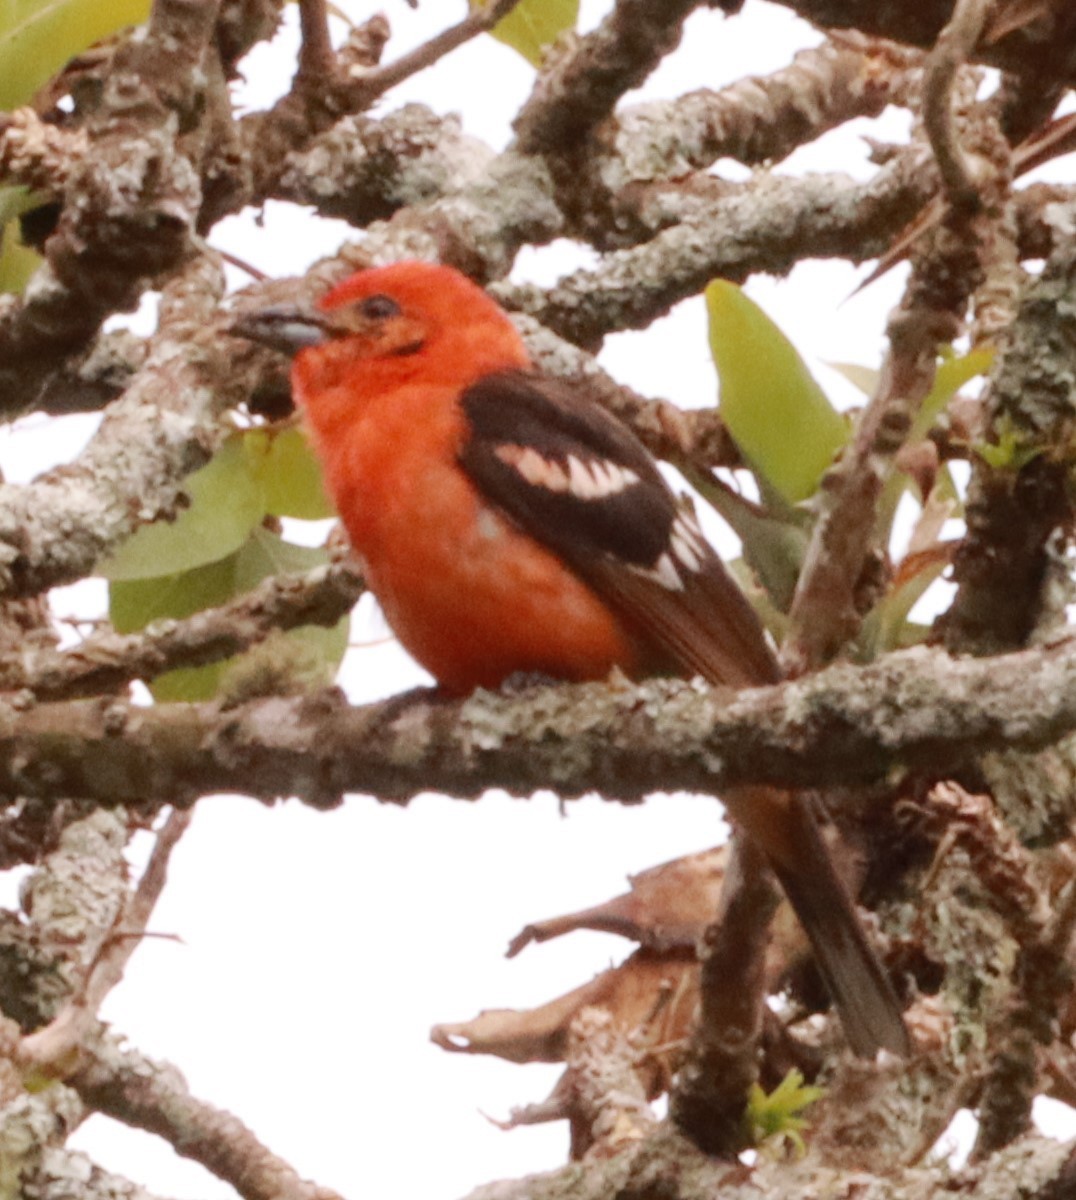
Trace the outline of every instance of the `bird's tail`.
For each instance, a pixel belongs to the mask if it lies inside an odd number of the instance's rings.
[[[839,1015],[850,1047],[859,1056],[872,1057],[882,1048],[904,1057],[911,1053],[911,1043],[891,981],[870,944],[816,822],[803,797],[780,794],[784,813],[779,846],[756,834],[812,946],[816,962]],[[738,816],[749,805],[757,821],[744,821],[748,828],[757,823],[758,808],[773,807],[777,794],[770,789],[738,789],[731,810]]]

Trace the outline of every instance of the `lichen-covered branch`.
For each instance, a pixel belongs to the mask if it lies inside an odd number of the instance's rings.
[[[19,1183],[21,1200],[72,1200],[76,1195],[79,1200],[164,1200],[158,1193],[152,1193],[138,1184],[102,1169],[82,1153],[46,1146],[40,1157],[40,1161],[32,1170],[24,1171]]]
[[[179,1154],[201,1163],[221,1179],[231,1184],[243,1200],[340,1200],[338,1193],[301,1178],[287,1163],[264,1146],[240,1119],[191,1095],[179,1071],[124,1049],[106,1036],[98,1036],[90,1062],[66,1081],[92,1109],[165,1138]]]
[[[540,75],[535,91],[514,120],[519,150],[523,153],[561,153],[587,139],[624,93],[642,83],[663,58],[679,44],[682,22],[703,0],[671,0],[656,7],[645,0],[617,0],[612,11],[592,33],[581,39],[573,51],[565,54]]]
[[[1076,364],[1073,268],[1076,205],[1069,203],[1054,213],[1059,233],[1057,248],[1041,276],[1027,287],[996,367],[987,399],[985,449],[975,458],[967,505],[967,531],[953,565],[958,592],[942,623],[946,643],[965,652],[989,653],[1022,645],[1035,629],[1047,603],[1046,589],[1056,552],[1050,548],[1056,532],[1069,530],[1073,515],[1069,482],[1072,436],[1076,424],[1072,380]]]
[[[178,147],[179,131],[201,93],[200,64],[211,43],[219,2],[183,3],[178,0],[162,0],[154,5],[145,37],[128,43],[117,52],[105,83],[102,102],[84,129],[88,150],[59,161],[48,190],[63,197],[60,219],[44,248],[47,262],[18,301],[10,297],[0,312],[0,392],[7,412],[17,412],[20,397],[32,398],[64,355],[84,347],[110,313],[133,309],[147,280],[174,270],[192,250],[191,238],[201,200],[197,168]]]
[[[645,327],[678,302],[701,291],[716,276],[740,282],[753,272],[785,273],[800,259],[839,256],[861,261],[881,252],[933,193],[933,178],[921,154],[913,152],[882,169],[870,182],[860,185],[844,175],[787,176],[760,174],[744,185],[728,188],[726,195],[637,247],[607,254],[597,267],[574,272],[549,290],[525,285],[500,290],[507,306],[523,310],[566,339],[591,349],[612,331]]]
[[[656,101],[627,108],[619,115],[611,162],[603,170],[609,184],[617,174],[624,182],[672,179],[710,168],[719,157],[727,156],[749,165],[780,161],[795,149],[856,116],[876,116],[890,103],[904,103],[919,73],[921,56],[890,43],[875,41],[852,34],[832,39],[797,54],[791,64],[767,76],[744,78],[719,91],[698,90],[672,100]]]
[[[90,575],[97,560],[145,521],[174,509],[184,477],[203,463],[225,432],[219,414],[245,399],[243,382],[230,362],[222,327],[212,322],[223,284],[216,257],[204,254],[170,284],[163,295],[161,319],[144,366],[120,400],[111,405],[99,430],[76,463],[62,467],[27,485],[0,485],[0,593],[28,595]]]
[[[362,593],[363,580],[352,562],[340,562],[318,569],[307,576],[277,576],[267,579],[253,591],[220,608],[203,610],[182,621],[159,621],[143,632],[125,635],[109,631],[96,634],[64,652],[45,646],[25,646],[0,663],[0,691],[27,689],[40,699],[59,699],[110,693],[137,679],[145,682],[178,667],[198,666],[232,657],[276,632],[309,624],[334,625],[350,611]]]
[[[877,783],[900,769],[976,779],[978,756],[996,746],[1031,749],[1051,744],[1076,727],[1076,642],[1070,640],[989,660],[950,659],[942,651],[919,649],[892,654],[863,669],[843,664],[791,683],[733,694],[682,681],[653,681],[641,686],[567,685],[508,695],[480,692],[463,702],[418,698],[352,709],[337,692],[260,700],[222,710],[212,705],[162,705],[148,710],[121,700],[34,704],[18,698],[0,710],[0,795],[9,798],[59,794],[151,811],[166,803],[188,804],[207,792],[233,791],[268,800],[292,794],[323,807],[356,790],[396,801],[430,789],[468,798],[497,786],[521,795],[552,786],[568,797],[595,790],[628,802],[660,788],[708,792],[757,782],[798,788]],[[1069,797],[1059,794],[1054,803],[1068,812]]]
[[[811,1200],[847,1189],[849,1177],[842,1170],[823,1166],[811,1154],[798,1160],[761,1157],[752,1169],[708,1157],[663,1125],[653,1135],[605,1163],[582,1165],[576,1164],[545,1174],[488,1184],[469,1193],[465,1200],[606,1200],[611,1196],[660,1197],[664,1200],[711,1200],[718,1194],[725,1200],[758,1200],[759,1196],[780,1196],[784,1200]],[[1012,1200],[1013,1179],[1020,1179],[1021,1195],[1028,1200],[1063,1200],[1072,1185],[1076,1155],[1072,1145],[1041,1137],[1029,1137],[982,1163],[955,1173],[944,1161],[874,1174],[866,1166],[854,1175],[857,1200],[890,1200],[897,1194],[904,1200],[941,1200],[957,1189],[982,1200]]]

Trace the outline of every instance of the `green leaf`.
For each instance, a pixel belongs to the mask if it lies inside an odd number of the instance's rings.
[[[334,510],[324,491],[321,468],[307,437],[301,428],[293,426],[279,430],[255,429],[245,434],[249,450],[261,456],[258,469],[264,488],[266,510],[270,515],[308,520],[325,519],[334,516]]]
[[[514,49],[535,67],[541,67],[545,49],[563,33],[575,27],[579,12],[579,0],[522,0],[490,30],[492,36]],[[486,3],[480,3],[478,7],[486,7]],[[472,8],[477,6],[472,0]]]
[[[236,574],[239,551],[216,562],[202,565],[186,571],[155,577],[113,580],[109,588],[109,616],[113,626],[120,634],[140,631],[153,621],[164,619],[182,619],[204,610],[224,603],[236,594]]]
[[[909,440],[915,440],[924,437],[953,396],[969,381],[988,372],[995,356],[995,348],[988,346],[975,348],[963,355],[953,355],[951,351],[943,352],[936,370],[934,384],[923,403],[910,431]]]
[[[11,222],[0,228],[0,292],[21,293],[40,264],[41,258],[36,252],[24,245],[18,235],[18,228],[16,222]]]
[[[834,361],[826,363],[829,367],[844,376],[846,380],[854,386],[868,398],[876,391],[881,372],[876,369],[853,363]]]
[[[720,409],[724,422],[753,470],[791,504],[813,495],[825,470],[848,438],[848,426],[829,401],[790,342],[768,316],[736,286],[724,280],[714,280],[706,290],[711,350],[720,380]]]
[[[289,542],[267,529],[258,527],[236,557],[236,590],[241,593],[249,590],[264,579],[272,575],[305,573],[326,563],[330,557],[324,547],[308,547]]]
[[[752,1085],[749,1094],[746,1116],[756,1145],[773,1138],[791,1142],[801,1154],[805,1150],[801,1133],[810,1123],[799,1114],[825,1094],[824,1089],[806,1085],[800,1071],[792,1068],[774,1091],[767,1095],[757,1083]]]
[[[909,445],[925,438],[939,415],[965,383],[989,370],[994,356],[993,347],[981,347],[959,356],[943,351],[936,369],[935,380],[914,421],[907,438]],[[886,481],[878,506],[877,528],[879,540],[888,543],[899,503],[910,482],[907,475],[894,471]]]
[[[211,700],[218,694],[223,676],[232,660],[223,660],[200,667],[178,668],[158,676],[148,686],[156,703],[196,703]]]
[[[1008,413],[1003,413],[994,424],[993,430],[994,442],[977,442],[973,448],[982,460],[995,470],[1017,472],[1046,451],[1044,445],[1035,441],[1027,430],[1016,425]]]
[[[222,559],[241,547],[253,529],[260,524],[266,513],[264,486],[258,472],[259,456],[248,451],[242,433],[229,438],[209,463],[186,479],[185,489],[190,504],[171,521],[160,520],[139,529],[108,558],[97,565],[97,572],[112,581],[150,578],[174,574]]]
[[[801,569],[809,534],[809,521],[806,513],[786,505],[777,497],[771,505],[760,505],[740,495],[707,472],[687,472],[684,477],[724,519],[742,542],[744,560],[761,584],[775,609],[787,614]]]
[[[257,529],[240,549],[216,562],[167,576],[113,581],[110,586],[109,615],[118,632],[134,632],[159,619],[183,619],[242,595],[273,574],[306,572],[328,561],[327,550],[290,544],[264,528]],[[331,682],[348,646],[349,619],[345,618],[329,629],[313,625],[296,629],[231,658],[198,667],[184,667],[162,674],[151,682],[150,689],[157,702],[191,702],[211,699],[224,690],[239,688],[252,691],[256,679],[262,693],[288,685],[318,686]]]
[[[0,187],[0,224],[5,224],[10,221],[35,207],[42,202],[41,194],[22,186]]]
[[[71,59],[96,42],[126,27],[144,22],[149,14],[150,0],[6,0],[0,8],[0,109],[9,110],[24,104]]]

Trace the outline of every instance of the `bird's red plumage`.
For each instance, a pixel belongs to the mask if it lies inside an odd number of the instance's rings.
[[[487,503],[457,463],[467,431],[459,399],[464,388],[494,371],[529,365],[529,357],[510,319],[480,288],[449,268],[407,262],[359,273],[330,292],[319,306],[330,314],[375,295],[392,295],[409,323],[403,337],[422,336],[422,350],[399,355],[393,346],[354,335],[297,354],[292,382],[323,462],[326,485],[387,617],[404,646],[449,691],[463,693],[477,686],[494,686],[513,672],[532,671],[575,680],[604,677],[615,664],[632,673],[642,664],[638,646],[618,617],[550,551],[519,530]]]
[[[271,310],[251,335],[278,347],[302,345],[293,366],[293,386],[314,438],[328,487],[373,589],[401,642],[450,693],[496,685],[515,672],[535,672],[570,680],[602,678],[615,666],[634,676],[660,665],[733,687],[771,683],[779,677],[775,659],[754,612],[686,510],[672,496],[645,450],[581,385],[570,385],[531,374],[529,357],[510,319],[480,288],[451,268],[406,261],[358,273],[322,298],[320,313]],[[727,806],[772,863],[808,934],[854,1049],[869,1056],[881,1047],[907,1053],[909,1041],[887,975],[870,948],[807,805],[777,788],[753,787],[725,793]]]

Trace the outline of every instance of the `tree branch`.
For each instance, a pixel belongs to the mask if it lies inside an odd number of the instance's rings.
[[[954,340],[960,321],[951,314],[902,306],[891,317],[888,330],[890,345],[875,394],[859,418],[853,440],[827,474],[820,495],[820,508],[790,609],[790,626],[781,654],[789,673],[800,674],[831,659],[858,629],[866,607],[859,596],[872,549],[876,551],[876,513],[881,491],[920,405],[933,385],[938,344]]]
[[[229,658],[275,633],[310,624],[332,626],[348,614],[363,591],[363,580],[352,562],[346,561],[319,568],[306,576],[277,576],[267,579],[254,590],[219,608],[206,609],[182,621],[156,622],[146,631],[126,636],[109,631],[88,638],[68,650],[58,651],[48,646],[22,646],[19,653],[0,662],[0,691],[27,689],[40,699],[62,699],[110,693],[135,680],[149,681],[173,668],[199,666]]]
[[[617,190],[625,183],[680,178],[690,171],[704,171],[725,155],[748,165],[778,162],[800,145],[811,142],[825,132],[858,116],[878,116],[888,103],[904,103],[921,68],[921,55],[894,45],[851,34],[836,36],[818,46],[798,52],[791,64],[766,76],[745,77],[716,92],[703,89],[672,99],[631,106],[620,113],[611,160],[600,168],[610,186]]]
[[[205,254],[165,288],[158,331],[152,338],[148,358],[122,399],[113,404],[93,439],[76,462],[56,469],[28,485],[0,485],[0,594],[29,595],[90,575],[98,559],[146,521],[175,507],[184,477],[203,463],[225,432],[218,418],[229,406],[237,407],[246,397],[245,382],[228,355],[229,344],[223,336],[223,321],[213,323],[223,283],[218,260]]]
[[[935,177],[922,153],[913,151],[883,168],[871,181],[861,185],[842,175],[811,175],[800,178],[760,173],[746,184],[729,189],[727,194],[637,247],[607,254],[596,268],[573,272],[548,290],[528,285],[497,288],[498,295],[509,308],[521,309],[564,338],[592,350],[611,331],[644,327],[682,300],[698,293],[716,276],[740,282],[757,270],[781,275],[803,258],[847,257],[860,262],[881,252],[934,193]]]
[[[959,588],[953,603],[940,623],[948,645],[963,651],[990,653],[1024,644],[1042,616],[1054,554],[1050,544],[1057,530],[1070,531],[1074,511],[1068,482],[1070,431],[1076,416],[1071,381],[1076,359],[1072,311],[1076,254],[1070,233],[1061,237],[1042,275],[1026,289],[998,360],[986,402],[984,450],[975,456],[966,509],[968,530],[955,558],[953,574]],[[1054,218],[1061,228],[1071,230],[1076,204],[1071,202]]]
[[[656,790],[719,791],[726,787],[763,783],[796,788],[870,784],[888,779],[900,768],[976,780],[978,756],[996,746],[1031,749],[1048,745],[1076,727],[1076,640],[1066,641],[989,660],[950,659],[941,651],[922,648],[891,655],[861,669],[842,664],[803,679],[734,695],[685,681],[652,681],[638,688],[595,684],[544,688],[508,696],[481,692],[463,701],[441,702],[424,698],[352,709],[337,692],[261,700],[223,711],[212,705],[166,705],[148,709],[125,702],[10,703],[0,711],[0,796],[11,799],[59,794],[152,812],[165,803],[187,805],[209,792],[238,792],[266,800],[294,794],[317,807],[333,806],[350,790],[399,801],[426,790],[473,798],[492,786],[523,795],[551,786],[567,797],[593,790],[630,802]]]
[[[709,1158],[663,1125],[647,1139],[605,1163],[588,1164],[586,1171],[575,1163],[559,1170],[514,1181],[500,1181],[474,1189],[465,1200],[592,1200],[613,1196],[658,1197],[667,1200],[755,1200],[762,1196],[778,1196],[785,1200],[812,1200],[848,1186],[847,1175],[836,1174],[811,1154],[796,1161],[761,1155],[753,1168]],[[879,1200],[899,1194],[903,1200],[938,1200],[958,1188],[980,1200],[1011,1200],[1014,1176],[1027,1200],[1065,1200],[1074,1176],[1072,1145],[1034,1135],[978,1165],[956,1173],[945,1160],[925,1166],[904,1167],[876,1174],[865,1167],[855,1173],[855,1187],[863,1200]]]
[[[534,92],[513,123],[521,153],[561,154],[587,140],[595,128],[611,113],[621,95],[641,84],[667,54],[678,45],[684,20],[704,0],[668,0],[657,7],[644,0],[617,0],[613,10],[594,31],[581,39],[573,52],[566,54],[540,75]]]
[[[197,170],[178,147],[178,131],[203,82],[198,68],[211,40],[220,1],[196,3],[160,0],[153,5],[145,38],[130,41],[117,52],[105,82],[102,101],[84,130],[90,149],[66,164],[61,162],[48,190],[63,196],[65,204],[56,228],[45,244],[46,261],[19,302],[9,302],[0,312],[0,389],[6,412],[18,412],[38,391],[65,356],[84,347],[110,313],[134,309],[147,279],[172,271],[191,250],[191,237],[201,200]]]
[[[1000,14],[997,30],[988,25],[987,34],[975,49],[974,60],[1005,69],[1014,73],[1058,80],[1071,86],[1076,82],[1076,57],[1073,52],[1076,15],[1070,5],[1061,2],[1039,5],[1026,20],[1013,22],[1007,29]],[[954,0],[923,0],[909,6],[902,0],[881,0],[866,6],[858,0],[777,0],[781,4],[815,25],[825,28],[850,29],[927,49],[933,46],[952,15]]]
[[[66,1081],[90,1107],[134,1127],[144,1129],[167,1140],[179,1154],[199,1162],[219,1178],[231,1184],[243,1200],[342,1200],[336,1192],[302,1179],[291,1166],[264,1146],[247,1126],[236,1117],[192,1096],[176,1069],[148,1060],[129,1050],[122,1049],[106,1036],[99,1036],[91,1062]]]
[[[933,149],[948,202],[958,211],[968,211],[979,205],[980,199],[968,161],[961,146],[952,109],[951,93],[957,72],[969,59],[981,35],[991,0],[957,0],[952,17],[940,34],[925,63],[922,94],[922,119]]]
[[[735,837],[722,891],[721,912],[707,929],[700,946],[700,1011],[685,1064],[678,1073],[670,1102],[671,1120],[707,1153],[731,1156],[742,1150],[750,1137],[744,1117],[749,1089],[757,1078],[757,1043],[761,1032],[767,989],[767,949],[770,938],[770,921],[780,902],[780,892],[762,853],[739,832]]]

